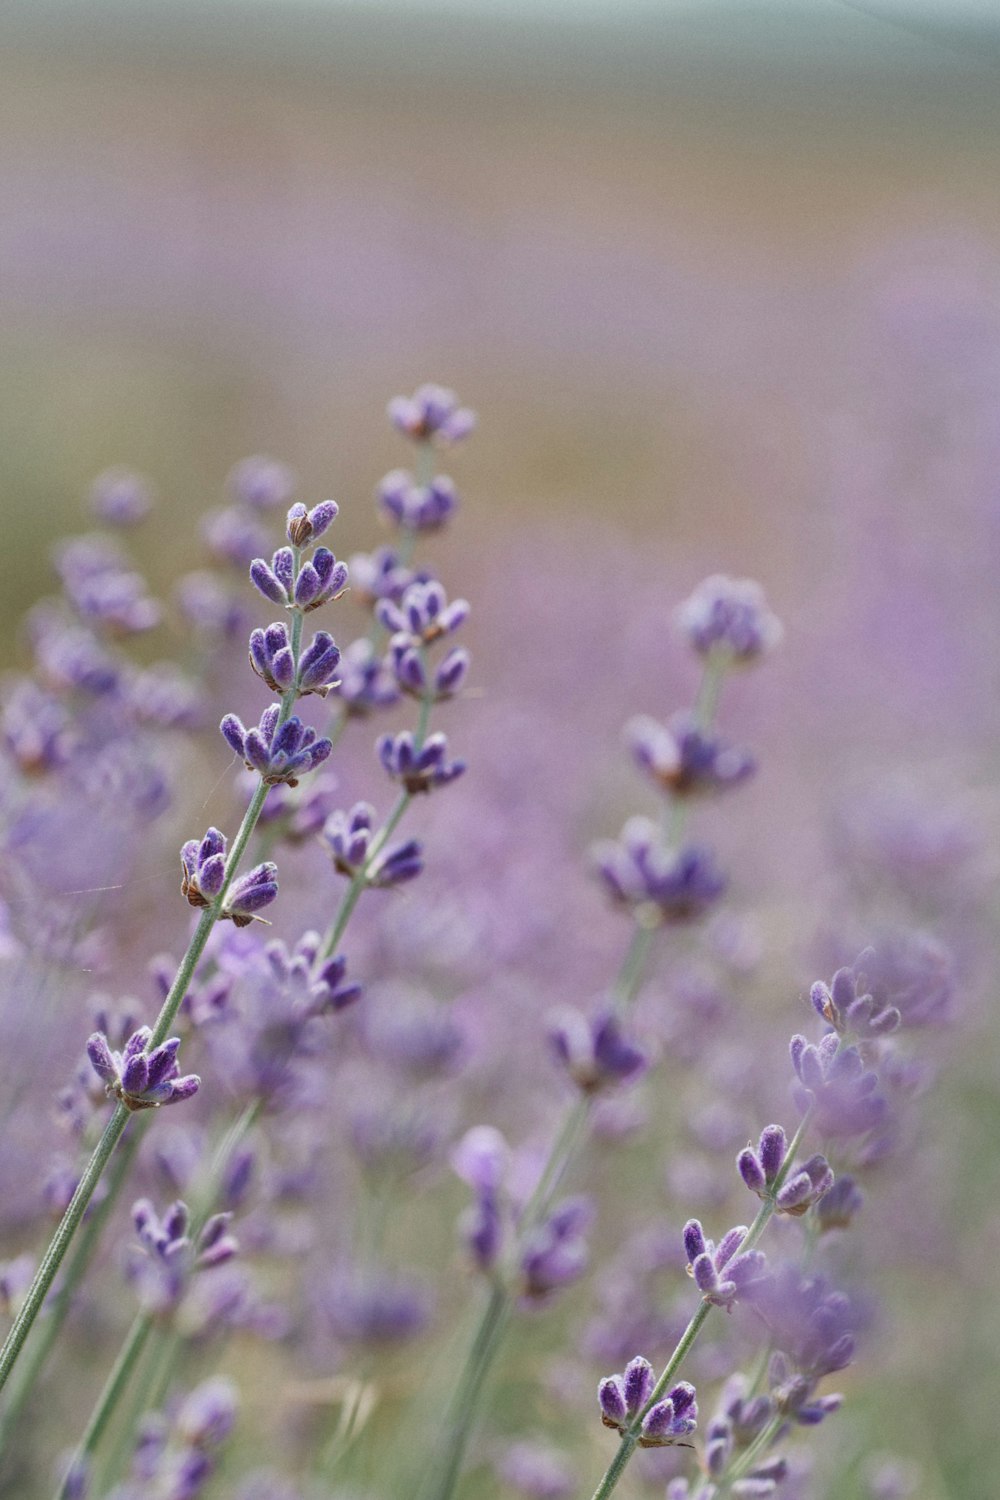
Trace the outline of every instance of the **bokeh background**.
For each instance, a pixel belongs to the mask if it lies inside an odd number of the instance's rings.
[[[946,904],[968,983],[965,1043],[925,1119],[927,1153],[947,1168],[952,1250],[937,1244],[880,1289],[895,1306],[841,1428],[845,1498],[861,1493],[862,1458],[874,1445],[918,1457],[925,1500],[984,1500],[1000,1486],[995,1444],[997,1301],[987,1269],[1000,1247],[998,1034],[989,1003],[995,901],[1000,599],[1000,28],[993,5],[876,3],[477,4],[111,3],[32,0],[0,14],[0,509],[0,605],[13,663],[26,659],[13,622],[49,583],[46,554],[53,537],[76,528],[92,475],[116,462],[149,474],[161,501],[138,549],[157,592],[202,556],[197,524],[236,458],[262,450],[294,464],[309,501],[331,494],[342,504],[338,552],[370,544],[373,481],[402,458],[382,415],[385,398],[429,378],[454,386],[482,417],[474,445],[454,456],[463,519],[440,551],[449,584],[483,601],[479,632],[496,646],[513,614],[504,692],[516,693],[519,661],[552,654],[547,694],[581,694],[573,641],[624,659],[706,570],[759,577],[786,624],[787,642],[761,685],[739,684],[732,721],[752,724],[766,766],[751,812],[720,832],[744,892],[768,892],[771,942],[805,981],[811,940],[785,899],[805,893],[822,922],[828,849],[887,826],[932,887],[940,868],[967,862]],[[664,712],[675,669],[644,677],[645,702],[607,692],[589,707],[590,743],[565,747],[594,771],[579,842],[628,808],[625,791],[605,791],[621,718],[634,708]]]

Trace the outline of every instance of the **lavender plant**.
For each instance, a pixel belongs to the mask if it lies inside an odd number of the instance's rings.
[[[171,616],[188,637],[187,664],[136,665],[130,647],[166,618],[115,534],[139,525],[153,502],[149,485],[123,470],[100,476],[90,503],[106,529],[57,547],[61,599],[39,604],[27,624],[34,668],[11,682],[3,708],[11,956],[27,976],[41,1039],[22,1021],[27,1086],[10,1090],[6,1124],[17,1168],[22,1121],[31,1125],[19,1193],[6,1195],[0,1301],[12,1320],[0,1357],[0,1462],[13,1492],[79,1500],[190,1500],[215,1492],[255,1500],[403,1493],[430,1500],[505,1490],[552,1500],[585,1491],[606,1500],[632,1465],[671,1500],[816,1496],[797,1442],[843,1404],[827,1381],[847,1368],[873,1314],[858,1288],[865,1253],[848,1232],[886,1177],[906,1163],[915,1105],[929,1077],[909,1038],[951,1017],[955,964],[942,942],[922,929],[877,921],[859,958],[843,951],[857,930],[823,935],[834,976],[810,989],[811,1030],[791,1038],[786,1097],[766,1056],[789,1026],[784,1001],[743,1017],[773,984],[738,909],[739,875],[688,827],[750,796],[758,759],[717,727],[783,633],[757,584],[712,575],[675,611],[675,632],[701,676],[688,708],[629,719],[624,742],[651,804],[590,853],[599,906],[557,842],[578,789],[566,780],[567,725],[552,725],[556,756],[542,754],[545,679],[529,721],[468,695],[470,605],[437,578],[424,551],[458,511],[458,489],[436,464],[475,424],[450,390],[430,385],[389,404],[389,420],[415,457],[376,486],[376,508],[394,541],[343,563],[325,546],[338,506],[298,502],[291,470],[259,455],[231,471],[228,503],[205,520],[209,564],[182,579]],[[180,849],[182,904],[159,899],[160,826],[191,784],[217,777],[219,742],[202,736],[219,693],[234,834],[180,806],[187,838]],[[142,971],[147,999],[84,993],[82,972]],[[305,617],[334,606],[361,628],[344,646]],[[37,1091],[62,1081],[54,1105],[62,1148],[38,1125]],[[278,1392],[272,1439],[255,1436],[261,1389]],[[88,926],[80,900],[97,898],[112,886],[122,904]],[[153,950],[173,941],[186,903],[193,925],[179,961]],[[53,1439],[52,1401],[71,1411],[70,1442]],[[437,723],[454,712],[473,771]],[[524,694],[543,654],[517,663]],[[276,511],[285,511],[283,540],[268,534]],[[282,618],[255,622],[252,599]],[[63,849],[70,881],[52,878]]]

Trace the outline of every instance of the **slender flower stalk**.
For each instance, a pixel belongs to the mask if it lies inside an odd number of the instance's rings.
[[[0,1391],[5,1385],[39,1313],[95,1191],[114,1152],[132,1117],[132,1108],[120,1097],[60,1222],[40,1262],[32,1282],[0,1352]],[[147,1054],[162,1046],[172,1026],[182,1000],[191,983],[213,927],[222,916],[227,896],[270,790],[263,777],[245,813],[225,863],[223,875],[213,900],[205,907],[158,1014],[145,1048]],[[297,609],[293,613],[291,651],[296,670],[301,643],[303,612]],[[281,698],[278,727],[289,719],[297,695],[294,683]],[[300,557],[297,546],[293,550],[296,568]]]

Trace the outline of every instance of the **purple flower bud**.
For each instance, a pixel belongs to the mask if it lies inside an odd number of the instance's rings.
[[[475,428],[476,416],[470,409],[460,407],[455,393],[444,387],[430,383],[419,386],[412,397],[396,397],[388,403],[387,412],[390,421],[397,430],[416,442],[450,445],[466,437]]]
[[[755,660],[778,644],[783,633],[780,623],[767,606],[763,592],[759,585],[749,580],[736,580],[720,575],[715,575],[703,581],[677,612],[677,623],[695,651],[703,655],[717,653],[733,663],[743,665]]]
[[[773,1124],[764,1128],[760,1136],[758,1148],[759,1159],[768,1183],[772,1183],[783,1165],[786,1149],[786,1134],[781,1126]]]
[[[294,658],[286,626],[280,622],[276,622],[265,629],[257,628],[252,631],[249,644],[249,654],[250,664],[255,673],[263,679],[272,692],[283,694],[291,688],[295,674]]]
[[[437,475],[424,485],[418,484],[412,474],[403,470],[395,470],[385,476],[377,488],[376,495],[377,503],[385,519],[407,531],[427,532],[440,529],[452,518],[458,506],[458,495],[453,483],[447,476]]]
[[[235,880],[229,890],[221,917],[231,919],[237,927],[247,926],[254,920],[259,912],[276,899],[278,892],[276,864],[264,862]]]
[[[317,505],[310,510],[299,501],[288,510],[286,533],[293,546],[301,548],[318,539],[329,527],[338,514],[339,507],[331,499]]]
[[[410,794],[427,793],[436,788],[445,786],[465,772],[465,762],[459,760],[449,761],[446,735],[442,733],[433,734],[418,748],[413,736],[408,730],[395,735],[382,735],[376,743],[376,751],[384,768],[390,776],[399,781]]]
[[[655,1381],[652,1368],[649,1362],[643,1358],[637,1356],[630,1361],[626,1367],[623,1376],[624,1393],[629,1416],[634,1416],[645,1406],[651,1395]]]
[[[749,1189],[759,1195],[763,1195],[766,1191],[767,1183],[766,1176],[762,1165],[757,1155],[752,1148],[748,1147],[739,1153],[737,1160],[737,1167],[744,1182]]]
[[[271,567],[261,558],[255,558],[250,566],[250,580],[261,594],[271,602],[280,605],[288,605],[289,599],[286,588]]]
[[[621,1375],[615,1375],[601,1380],[598,1390],[598,1397],[602,1413],[602,1420],[607,1425],[619,1430],[628,1420],[628,1405],[625,1395],[623,1379]]]
[[[180,1078],[177,1057],[179,1038],[170,1038],[149,1054],[145,1051],[152,1036],[149,1027],[142,1027],[129,1038],[121,1052],[113,1052],[104,1033],[94,1033],[87,1042],[88,1058],[107,1090],[132,1112],[176,1103],[197,1093],[200,1081],[195,1074]]]

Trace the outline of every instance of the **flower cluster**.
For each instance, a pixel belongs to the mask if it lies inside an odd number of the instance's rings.
[[[602,1379],[598,1394],[603,1424],[622,1433],[638,1422],[639,1446],[650,1447],[672,1445],[695,1430],[698,1414],[695,1387],[686,1381],[675,1385],[663,1399],[654,1400],[655,1379],[652,1366],[643,1357],[636,1357],[629,1362],[624,1372]]]

